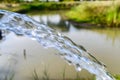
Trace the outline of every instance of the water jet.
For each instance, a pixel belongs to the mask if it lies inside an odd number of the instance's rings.
[[[8,11],[2,10],[0,10],[0,29],[3,30],[11,31],[15,33],[17,35],[26,36],[30,38],[34,39],[39,42],[42,46],[46,48],[51,47],[59,51],[59,53],[66,61],[70,62],[70,64],[74,65],[79,72],[82,69],[88,70],[90,73],[96,75],[96,80],[115,80],[109,73],[106,69],[104,65],[89,53],[85,49],[85,48],[79,46],[75,43],[69,38],[56,31],[48,26],[38,22],[29,17],[24,14],[21,14]]]

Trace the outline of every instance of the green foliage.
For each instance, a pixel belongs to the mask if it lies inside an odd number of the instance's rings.
[[[42,80],[49,80],[49,76],[46,68],[43,72],[44,76],[43,74]],[[35,69],[34,68],[33,76],[33,80],[41,80],[41,79],[38,75]]]
[[[73,6],[72,3],[68,3],[60,2],[61,3],[55,2],[47,2],[49,3],[43,2],[39,3],[35,2],[33,3],[21,3],[19,7],[15,7],[17,8],[15,10],[14,7],[12,11],[19,12],[27,12],[35,10],[65,10],[69,9]]]
[[[5,75],[4,79],[2,80],[13,80],[15,74],[14,73],[13,71],[10,75]]]
[[[62,76],[63,78],[63,80],[65,80],[66,74],[66,65],[63,70]]]
[[[62,0],[65,1],[76,1],[74,0]]]
[[[106,19],[108,20],[105,20],[109,23],[111,23],[107,25],[118,26],[120,25],[120,7],[117,3],[116,5],[111,6],[109,10],[107,12]]]
[[[48,71],[46,68],[46,66],[43,72],[44,75],[43,75],[42,79],[45,80],[49,80],[49,76]]]
[[[115,79],[117,80],[120,80],[120,75],[115,75]]]
[[[90,4],[90,2],[88,3],[89,2],[85,3],[87,2],[80,4],[79,6],[74,8],[66,14],[69,19],[74,20],[78,22],[83,22],[95,24],[99,24],[108,26],[112,27],[116,27],[120,26],[120,5],[116,4],[108,5],[96,4],[91,2]]]
[[[34,79],[32,80],[40,80],[37,73],[35,69],[34,68],[33,77]]]
[[[19,3],[21,1],[19,0],[0,0],[0,2],[9,3]]]
[[[98,5],[94,5],[90,3],[83,3],[81,4],[77,7],[73,8],[68,14],[67,12],[68,18],[70,15],[74,15],[69,18],[74,19],[78,20],[76,21],[85,22],[97,22],[102,21],[98,18],[97,17],[103,16],[103,10],[104,8],[103,7]]]

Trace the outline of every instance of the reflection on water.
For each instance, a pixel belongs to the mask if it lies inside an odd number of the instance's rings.
[[[108,29],[110,28],[107,29],[103,30],[105,29],[99,30],[93,30],[99,33],[104,35],[105,33],[106,35],[106,40],[112,40],[112,44],[115,45],[116,44],[116,40],[118,40],[119,42],[120,38],[120,29]]]
[[[69,29],[72,24],[71,24],[67,21],[63,20],[61,16],[58,14],[44,14],[40,15],[32,15],[31,17],[36,20],[44,24],[48,25],[53,28],[54,28],[63,32],[68,31],[69,31]]]
[[[65,78],[70,79],[76,78],[77,73],[73,66],[66,64],[67,63],[56,54],[59,53],[55,50],[51,49],[45,49],[41,46],[40,46],[38,42],[35,41],[25,37],[17,36],[14,33],[10,32],[12,33],[3,34],[6,35],[0,45],[0,55],[1,53],[0,60],[0,75],[4,75],[3,71],[11,70],[11,72],[13,71],[16,73],[14,79],[15,80],[31,80],[33,77],[33,73],[35,69],[37,73],[41,78],[45,75],[44,72],[46,71],[50,78],[55,79],[63,79],[63,74],[65,73]],[[69,37],[78,44],[82,45],[89,51],[99,60],[103,62],[107,65],[109,71],[114,74],[120,74],[120,63],[115,63],[119,61],[120,61],[119,55],[120,49],[120,30],[116,29],[96,29],[92,30],[78,29],[73,25],[67,21],[64,20],[59,13],[54,13],[52,14],[47,14],[35,15],[31,15],[31,17],[40,22],[50,26],[55,29],[62,32],[65,35]],[[90,75],[87,71],[78,72],[81,77],[91,77],[88,75]],[[12,64],[14,64],[14,66],[10,67]],[[64,71],[65,68],[65,72]]]
[[[57,55],[58,52],[55,50],[51,49],[47,49],[47,50],[43,48],[43,47],[39,45],[39,43],[35,41],[25,37],[16,36],[14,33],[8,33],[10,34],[6,36],[6,40],[0,44],[0,45],[2,56],[0,56],[1,57],[5,56],[5,59],[0,58],[1,60],[1,70],[9,70],[9,69],[15,72],[16,73],[14,79],[15,80],[29,80],[33,79],[33,73],[35,69],[36,71],[40,78],[41,78],[45,75],[44,72],[45,71],[46,71],[51,79],[57,79],[55,80],[61,79],[63,78],[64,70],[65,67],[65,78],[69,79],[73,79],[76,78],[77,73],[73,66],[68,65],[64,60]],[[80,75],[83,77],[88,76],[86,77],[90,77],[90,74],[85,71],[81,71],[84,73],[84,74],[81,73],[77,74]],[[8,64],[9,60],[8,56],[9,57],[12,59],[12,65],[10,61],[9,65]],[[24,53],[23,54],[25,48],[26,50],[26,58],[25,60]],[[13,61],[14,57],[16,62],[17,63],[13,62]],[[5,73],[1,72],[2,75],[0,76],[5,75],[3,74]],[[13,65],[12,69],[9,66]],[[8,54],[9,55],[4,55],[4,54]],[[13,54],[15,55],[10,55]],[[86,74],[87,75],[83,75],[85,74]],[[4,59],[4,63],[3,61]],[[3,63],[5,64],[2,64]],[[5,66],[7,67],[4,67]],[[15,70],[12,70],[13,69]]]
[[[114,41],[114,45],[113,42],[113,38],[111,37],[108,38],[108,35],[106,30],[104,30],[104,34],[102,34],[98,32],[102,30],[86,30],[82,29],[82,30],[77,31],[73,33],[72,32],[70,33],[65,34],[68,36],[74,41],[78,44],[81,44],[82,45],[89,51],[99,60],[103,62],[107,65],[108,70],[113,73],[120,74],[120,63],[115,62],[118,61],[120,61],[119,54],[120,56],[119,52],[120,52],[120,34],[118,34],[119,36],[116,36],[115,40]],[[114,35],[114,30],[113,33]]]
[[[63,20],[61,16],[62,15],[54,13],[56,14],[51,14],[37,15],[39,19],[33,18],[35,19],[41,21],[39,22],[43,21],[42,22],[47,24],[48,25],[49,25],[57,30],[62,32],[64,35],[68,36],[74,41],[78,44],[82,45],[86,48],[98,58],[98,59],[106,64],[110,72],[111,71],[112,73],[119,74],[120,74],[120,64],[118,63],[116,63],[116,61],[120,61],[120,57],[119,59],[120,53],[119,55],[120,49],[120,29],[94,29],[90,30],[80,29],[77,28],[69,22],[64,20],[64,18]],[[46,22],[44,22],[44,20],[42,16],[46,16],[47,18],[46,17]]]

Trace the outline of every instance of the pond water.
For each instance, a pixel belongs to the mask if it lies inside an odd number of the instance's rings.
[[[37,41],[29,39],[29,38],[21,36],[17,36],[13,33],[12,32],[8,33],[6,32],[5,36],[2,41],[1,39],[0,46],[0,73],[1,71],[0,75],[6,75],[7,77],[8,73],[6,72],[10,72],[14,74],[14,80],[33,80],[35,72],[36,72],[41,79],[48,77],[51,79],[64,79],[62,78],[71,79],[75,79],[78,75],[83,78],[85,77],[89,78],[94,75],[90,75],[87,71],[84,70],[80,72],[77,72],[74,67],[74,66],[67,64],[67,62],[57,55],[58,51],[57,51],[53,49],[46,49],[41,46]],[[31,16],[34,19],[38,21],[43,24],[45,24],[53,28],[72,39],[74,42],[85,47],[86,49],[100,61],[101,61],[105,64],[106,64],[108,71],[112,73],[113,74],[120,74],[120,63],[117,61],[120,61],[120,57],[119,59],[120,53],[120,30],[118,29],[84,29],[78,28],[69,22],[65,20],[64,21],[64,16],[60,13],[66,13],[61,11],[59,12],[37,12],[37,14],[31,13],[27,15]],[[3,72],[2,71],[3,69],[7,70]]]

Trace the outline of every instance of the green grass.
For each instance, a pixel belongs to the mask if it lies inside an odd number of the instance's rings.
[[[48,71],[46,68],[46,66],[43,72],[43,76],[41,77],[40,77],[35,69],[34,68],[33,75],[33,80],[50,80],[49,76]]]
[[[74,6],[78,5],[80,3],[76,3],[72,2],[71,3],[67,2],[46,2],[48,3],[44,2],[34,2],[30,3],[19,3],[19,6],[15,7],[11,8],[13,7],[9,8],[8,9],[8,10],[15,11],[15,12],[19,12],[23,13],[24,11],[24,13],[29,12],[33,12],[31,11],[37,10],[38,12],[38,10],[42,11],[45,10],[43,11],[48,10],[67,10]]]
[[[4,79],[2,80],[13,80],[15,74],[13,73],[9,74],[11,75],[5,75]]]
[[[57,80],[55,79],[51,79],[49,73],[48,75],[48,71],[46,67],[45,68],[43,72],[43,74],[40,78],[40,76],[34,68],[33,74],[32,78],[33,76],[33,80]],[[62,73],[61,72],[62,78],[63,79],[57,79],[60,80],[95,80],[95,76],[94,75],[91,77],[81,77],[79,76],[79,72],[76,72],[76,78],[74,79],[70,79],[66,78],[66,73],[67,75],[66,70],[66,66],[65,66]],[[59,73],[58,75],[60,75]],[[56,75],[57,75],[57,74],[56,73]]]
[[[99,24],[103,26],[112,27],[120,27],[120,4],[116,2],[114,3],[112,3],[112,0],[109,5],[104,3],[105,4],[100,4],[101,2],[100,3],[90,2],[84,2],[78,6],[74,8],[65,15],[67,16],[69,20],[71,20],[81,23],[86,23],[95,24]]]
[[[33,71],[32,80],[53,80],[53,79],[50,79],[50,76],[49,77],[48,70],[45,68],[43,72],[43,76],[41,78],[40,75],[37,73],[36,69],[34,69],[34,71]],[[75,79],[66,79],[65,77],[67,76],[65,74],[68,74],[66,73],[66,67],[63,69],[63,73],[62,74],[63,75],[63,79],[61,79],[61,80],[96,80],[95,75],[92,76],[91,78],[86,77],[86,78],[83,78],[79,76],[79,72],[76,73],[76,78]],[[5,75],[5,78],[3,80],[14,80],[15,73],[12,73],[10,75]],[[116,80],[120,80],[120,75],[113,75],[115,77]],[[60,79],[59,80],[60,80]]]
[[[50,78],[49,79],[48,69],[47,71],[46,66],[43,72],[43,76],[42,79],[45,80],[49,80]]]
[[[63,70],[63,73],[62,74],[63,80],[65,80],[66,72],[66,65]]]
[[[116,75],[114,76],[116,80],[120,80],[120,75]]]
[[[33,80],[40,80],[38,75],[35,69],[34,68],[33,76]]]

